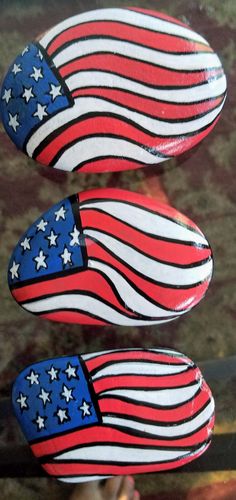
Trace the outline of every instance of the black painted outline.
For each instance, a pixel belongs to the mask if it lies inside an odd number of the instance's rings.
[[[179,220],[158,212],[158,207],[156,211],[155,211],[134,203],[127,200],[107,198],[100,198],[95,199],[89,199],[81,202],[80,207],[84,212],[89,211],[94,211],[100,213],[117,221],[126,226],[131,228],[135,231],[142,233],[146,236],[154,239],[158,241],[170,242],[170,243],[193,247],[200,249],[207,249],[211,250],[210,246],[205,244],[166,237],[157,235],[153,233],[147,232],[143,229],[142,230],[128,222],[116,216],[101,208],[91,207],[87,207],[88,204],[93,203],[113,202],[119,204],[121,203],[132,206],[167,220],[192,232],[192,233],[202,237],[206,239],[203,234],[199,230],[199,232],[191,226],[188,225]]]
[[[104,378],[114,377],[119,376],[126,376],[126,375],[146,377],[172,377],[180,375],[188,371],[195,370],[197,367],[194,362],[192,365],[187,365],[187,363],[169,363],[166,361],[151,360],[141,359],[137,359],[130,358],[132,359],[122,359],[107,361],[105,361],[96,368],[90,370],[90,376],[93,383],[94,383]],[[114,366],[114,364],[119,364],[122,363],[144,363],[164,366],[168,365],[172,367],[188,367],[181,372],[177,373],[156,374],[144,375],[142,373],[138,374],[131,373],[127,374],[128,373],[122,374],[122,373],[114,375],[114,374],[102,376],[94,380],[93,378],[97,373],[106,368],[110,366]],[[192,386],[192,382],[187,384]],[[177,388],[185,387],[181,385]],[[154,390],[152,386],[149,390]],[[194,379],[193,384],[197,382]],[[132,390],[136,390],[135,386]],[[141,389],[139,386],[138,390]]]
[[[143,30],[158,35],[158,34],[163,35],[167,37],[173,37],[184,41],[186,40],[191,43],[200,44],[208,48],[209,44],[202,41],[197,41],[193,39],[175,34],[150,29],[143,26],[138,26],[134,24],[123,21],[118,21],[114,20],[114,22],[122,25],[134,28],[138,30]],[[52,44],[59,36],[68,31],[79,26],[83,26],[87,24],[92,24],[107,23],[111,24],[111,31],[112,29],[113,21],[106,19],[101,19],[97,20],[95,19],[90,21],[86,21],[73,25],[68,28],[64,29],[55,35],[50,41],[47,45],[47,50],[49,50]],[[133,13],[134,12],[137,14],[149,17],[160,20],[160,21],[168,23],[183,29],[187,29],[194,32],[190,27],[179,24],[157,16],[152,16],[152,15],[137,11],[134,9],[127,8],[121,10],[127,10]],[[53,58],[58,51],[53,51]],[[182,55],[183,53],[174,52],[174,54]],[[169,51],[162,51],[165,53],[172,53]],[[65,44],[59,47],[65,48]],[[203,53],[208,52],[209,51],[203,51]],[[99,32],[97,37],[100,37]],[[72,43],[70,40],[70,44]],[[191,52],[188,54],[192,54]]]
[[[166,135],[159,135],[145,129],[137,123],[121,115],[114,113],[110,113],[94,112],[83,115],[80,119],[76,118],[57,129],[53,132],[36,147],[32,155],[32,159],[37,159],[38,155],[56,138],[62,133],[74,124],[78,124],[92,118],[112,118],[116,119],[124,124],[127,124],[139,130],[148,136],[165,140],[166,139],[184,139],[189,137],[193,137],[208,129],[218,118],[221,112],[221,109],[216,117],[206,125],[193,132],[188,132],[184,134]],[[112,134],[105,134],[105,138],[114,138],[117,140],[124,140],[128,143],[134,144],[145,150],[155,157],[169,159],[174,155],[167,155],[145,145],[139,142],[133,140],[126,136]],[[91,138],[93,139],[99,137],[104,138],[104,134],[100,132],[86,135],[72,141],[58,151],[51,161],[49,162],[49,166],[53,166],[63,153],[75,144]],[[106,158],[108,157],[115,158],[115,155],[104,155],[99,157],[93,157],[77,164],[71,171],[79,170],[82,166],[99,158]],[[130,156],[128,159],[132,161],[137,161]],[[221,103],[213,111],[222,105],[222,101]],[[209,114],[212,110],[211,110],[205,114]],[[121,158],[127,158],[122,155]]]
[[[189,74],[204,73],[212,71],[221,71],[224,75],[224,71],[222,66],[209,66],[199,69],[178,69],[156,63],[151,62],[143,59],[125,55],[124,53],[120,52],[106,51],[105,49],[99,51],[84,53],[83,55],[75,57],[69,60],[65,63],[57,66],[60,70],[65,67],[78,60],[87,58],[91,56],[104,55],[105,57],[108,55],[113,55],[129,60],[139,63],[166,70],[171,72],[183,74]],[[82,37],[69,42],[66,46],[60,49],[56,54],[52,56],[54,58],[58,55],[65,49],[71,46],[71,50],[73,45],[79,42],[94,40],[101,40],[118,42],[134,46],[134,52],[140,47],[147,49],[154,53],[159,52],[163,52],[167,55],[179,56],[184,58],[185,56],[192,55],[202,55],[217,56],[214,52],[207,51],[199,52],[197,51],[191,54],[184,52],[180,54],[162,51],[157,48],[152,48],[142,44],[129,40],[110,35],[91,35],[87,37]],[[70,75],[76,74],[81,71],[77,69],[77,71],[70,73],[63,78],[67,79]],[[211,77],[205,81],[207,82],[210,81]]]

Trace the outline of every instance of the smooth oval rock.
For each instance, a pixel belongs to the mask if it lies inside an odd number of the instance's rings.
[[[11,292],[16,301],[27,311],[55,321],[100,325],[113,324],[129,326],[162,323],[175,319],[187,312],[201,300],[207,290],[211,278],[213,265],[211,248],[203,234],[193,222],[173,208],[140,194],[108,188],[83,192],[63,200],[46,212],[33,224],[19,241],[10,260],[8,273]]]
[[[53,27],[37,41],[28,45],[11,65],[2,86],[1,97],[1,111],[4,127],[16,146],[42,164],[69,171],[80,170],[87,172],[99,172],[132,169],[147,165],[153,165],[180,154],[193,147],[211,131],[219,118],[226,94],[226,80],[220,60],[203,37],[181,22],[162,13],[136,8],[113,8],[86,12],[70,18]]]
[[[211,392],[200,371],[192,361],[184,355],[169,349],[151,349],[120,349],[77,356],[68,356],[44,360],[29,366],[22,371],[14,383],[12,393],[12,401],[16,416],[35,456],[39,459],[47,473],[63,481],[70,482],[81,482],[114,475],[131,474],[169,470],[183,465],[199,457],[209,447],[214,421],[214,402]]]

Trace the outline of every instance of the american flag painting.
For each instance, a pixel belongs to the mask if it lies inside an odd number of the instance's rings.
[[[203,234],[194,223],[170,206],[162,204],[143,195],[126,191],[113,189],[97,189],[78,194],[61,201],[38,219],[21,238],[11,257],[8,272],[9,285],[13,296],[18,303],[28,311],[54,321],[99,325],[112,324],[127,326],[148,325],[170,321],[187,312],[201,300],[207,290],[211,278],[213,265],[211,249]]]
[[[182,466],[200,456],[209,447],[214,421],[214,402],[210,390],[196,365],[184,355],[169,349],[120,349],[79,356],[71,356],[51,359],[33,364],[22,371],[14,383],[12,394],[13,407],[18,420],[34,454],[40,461],[47,473],[63,481],[70,482],[79,482],[123,474],[132,474],[167,470]]]
[[[2,118],[6,131],[18,147],[41,163],[69,171],[80,170],[92,172],[132,169],[147,165],[153,165],[180,154],[194,146],[210,132],[218,120],[226,96],[226,78],[220,61],[205,39],[181,22],[162,13],[134,8],[111,8],[86,12],[67,19],[48,31],[38,42],[27,45],[11,66],[3,82],[0,101]]]

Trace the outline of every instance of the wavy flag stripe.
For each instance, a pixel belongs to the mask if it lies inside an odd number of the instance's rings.
[[[16,415],[34,453],[48,473],[63,481],[75,482],[121,474],[140,473],[167,470],[181,466],[198,457],[209,447],[214,421],[214,402],[209,388],[203,379],[200,371],[193,362],[179,352],[162,349],[121,349],[117,351],[108,351],[86,355],[55,358],[37,363],[26,368],[18,377],[13,387],[12,398]]]
[[[11,258],[9,265],[9,285],[14,298],[29,312],[57,321],[97,324],[114,324],[126,326],[155,324],[173,320],[188,311],[201,300],[209,285],[213,267],[212,252],[204,235],[194,223],[172,208],[158,203],[141,195],[113,189],[101,189],[75,195],[55,205],[31,226],[19,242]]]
[[[92,11],[67,19],[50,30],[36,43],[27,46],[11,67],[3,83],[1,100],[3,123],[12,140],[31,157],[44,164],[65,170],[83,170],[87,172],[137,168],[147,165],[156,165],[193,147],[209,133],[217,122],[224,104],[226,92],[226,80],[220,60],[203,37],[182,23],[161,13],[140,9],[111,8]]]

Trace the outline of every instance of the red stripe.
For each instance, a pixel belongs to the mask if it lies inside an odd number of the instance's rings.
[[[211,100],[192,104],[184,105],[172,103],[157,101],[150,98],[137,95],[121,90],[111,88],[95,87],[90,87],[88,88],[80,88],[72,92],[72,97],[82,97],[87,95],[91,97],[96,97],[96,96],[111,100],[116,104],[131,108],[135,111],[150,115],[155,118],[170,119],[181,119],[193,117],[211,110],[221,104],[223,100],[223,97],[216,98]]]
[[[211,70],[204,70],[196,72],[192,72],[176,71],[152,65],[146,62],[127,59],[121,55],[108,53],[103,54],[96,54],[86,55],[64,65],[59,68],[59,72],[63,78],[68,78],[71,74],[86,70],[108,71],[117,74],[122,77],[133,79],[134,78],[140,83],[151,85],[167,87],[165,86],[174,86],[182,88],[186,86],[194,85],[202,83],[207,83],[209,79],[215,78],[223,73],[222,68]]]
[[[211,252],[210,248],[206,249],[197,246],[190,246],[182,244],[182,242],[176,243],[159,240],[154,237],[149,236],[138,230],[134,229],[104,213],[96,212],[96,203],[94,209],[84,209],[80,212],[83,228],[88,227],[101,232],[107,232],[112,236],[120,238],[125,244],[129,244],[135,246],[140,251],[155,259],[159,259],[167,263],[182,264],[186,265],[198,262],[211,256]],[[192,235],[192,239],[194,239],[194,232]]]
[[[98,189],[92,189],[78,193],[78,199],[80,203],[88,202],[92,202],[94,200],[103,200],[122,201],[127,203],[127,210],[130,203],[136,205],[136,206],[159,214],[167,217],[171,219],[175,222],[179,222],[181,225],[184,224],[188,226],[193,228],[199,234],[204,236],[200,229],[193,221],[173,207],[154,198],[145,195],[140,193],[114,188],[102,188]]]
[[[140,375],[119,375],[106,377],[93,381],[93,385],[96,393],[99,393],[108,390],[113,389],[130,387],[131,388],[146,388],[148,383],[148,388],[172,388],[182,386],[186,386],[194,382],[200,377],[200,373],[198,369],[192,369],[180,374],[173,375],[159,376],[151,376],[147,377]]]
[[[103,188],[99,189],[92,189],[78,193],[78,203],[92,203],[93,200],[100,201],[114,201],[127,203],[127,210],[130,204],[133,204],[139,208],[149,211],[154,212],[159,215],[170,218],[174,222],[187,225],[193,229],[199,234],[204,236],[200,229],[193,221],[173,207],[156,199],[140,193],[114,188]]]
[[[184,404],[177,408],[166,409],[158,409],[121,401],[117,398],[103,398],[98,401],[100,410],[103,416],[111,414],[122,415],[131,419],[134,417],[141,418],[149,420],[153,420],[154,425],[156,421],[159,422],[172,423],[177,425],[178,421],[182,421],[189,417],[194,418],[195,414],[202,409],[205,404],[210,401],[208,393],[202,391],[199,395],[194,398],[191,402]]]
[[[120,118],[106,117],[91,117],[78,122],[70,126],[49,143],[35,159],[40,162],[47,165],[51,163],[54,158],[63,147],[68,148],[71,142],[96,134],[103,135],[112,134],[119,139],[126,139],[137,142],[142,146],[148,147],[159,153],[169,156],[176,156],[191,148],[203,139],[211,130],[218,120],[219,116],[213,123],[203,131],[192,136],[176,136],[171,138],[161,137],[152,137],[138,129],[135,125],[128,124]],[[96,150],[92,155],[96,158]],[[107,151],[108,156],[112,151]],[[79,158],[77,166],[79,168]],[[92,167],[90,166],[90,172]]]
[[[176,468],[182,466],[187,463],[190,462],[198,457],[208,448],[209,443],[204,449],[194,454],[194,456],[191,456],[167,463],[159,464],[150,464],[146,465],[142,464],[133,466],[134,465],[127,465],[119,466],[108,464],[100,465],[102,464],[91,464],[61,463],[59,464],[55,462],[52,464],[44,464],[43,467],[49,474],[59,477],[60,476],[73,475],[73,474],[82,476],[86,474],[93,475],[117,475],[130,474],[143,473],[167,470]]]
[[[90,316],[85,313],[74,312],[72,311],[65,311],[67,310],[60,312],[55,312],[44,314],[40,314],[41,318],[61,323],[66,323],[86,325],[101,326],[105,326],[108,324],[107,323],[101,320],[94,318]]]
[[[103,354],[99,354],[95,357],[88,360],[86,362],[87,369],[91,372],[97,368],[101,369],[104,364],[109,363],[113,363],[119,361],[131,360],[138,361],[150,361],[158,363],[165,363],[169,365],[175,365],[182,364],[192,366],[192,361],[184,356],[182,358],[181,353],[178,357],[176,354],[170,355],[152,351],[135,350],[131,350],[126,351],[114,352]]]
[[[186,289],[165,287],[151,282],[140,276],[113,257],[109,253],[102,249],[99,245],[95,243],[91,245],[88,240],[87,245],[88,258],[97,258],[105,262],[125,274],[129,280],[133,283],[148,296],[153,300],[170,309],[179,310],[185,309],[192,307],[200,301],[206,292],[209,285],[209,280],[206,281],[198,286]]]
[[[134,161],[127,159],[111,157],[109,158],[94,160],[90,163],[91,162],[86,162],[85,166],[80,167],[79,171],[91,173],[112,172],[122,171],[127,170],[134,170],[143,167],[147,166],[145,163],[145,165],[141,162]]]
[[[209,423],[203,427],[204,428],[190,436],[185,438],[168,440],[162,439],[152,439],[125,433],[109,426],[95,425],[88,429],[82,429],[64,435],[53,438],[31,445],[31,448],[36,457],[41,457],[48,454],[54,454],[65,451],[71,447],[81,446],[85,444],[94,444],[102,441],[105,443],[122,443],[131,445],[148,446],[170,446],[189,447],[194,446],[209,439],[214,423],[214,418],[213,416]]]
[[[88,173],[98,173],[105,172],[109,170],[111,172],[137,169],[137,168],[150,166],[150,165],[142,163],[128,159],[124,159],[120,158],[97,159],[92,162],[89,161],[80,167],[78,164],[78,169],[83,172]],[[219,119],[220,114],[213,123],[206,129],[202,132],[191,137],[185,138],[179,138],[173,146],[172,155],[173,157],[177,156],[194,147],[206,137],[215,126]],[[158,162],[156,165],[152,164],[152,167],[156,166],[158,169],[159,165]],[[176,145],[177,149],[174,149]]]
[[[53,280],[38,283],[13,290],[12,293],[15,299],[19,302],[23,301],[24,302],[33,298],[39,298],[44,295],[51,295],[65,292],[70,290],[72,294],[74,290],[82,290],[83,292],[94,293],[100,298],[109,302],[111,306],[118,308],[120,312],[135,318],[135,314],[129,311],[121,305],[114,294],[111,287],[104,277],[94,270],[87,270],[74,274]],[[78,296],[78,308],[79,306],[79,294]]]
[[[82,38],[88,38],[91,36],[103,37],[110,36],[123,40],[143,45],[150,48],[172,52],[184,52],[184,53],[201,51],[208,52],[212,52],[211,48],[200,43],[191,41],[175,36],[170,36],[169,34],[154,32],[141,28],[130,25],[123,24],[115,21],[97,21],[80,24],[70,28],[57,36],[51,43],[47,49],[48,54],[52,56],[57,49],[63,50],[63,45],[72,42],[77,41]],[[96,45],[96,38],[93,43]],[[133,49],[138,51],[138,47]]]

